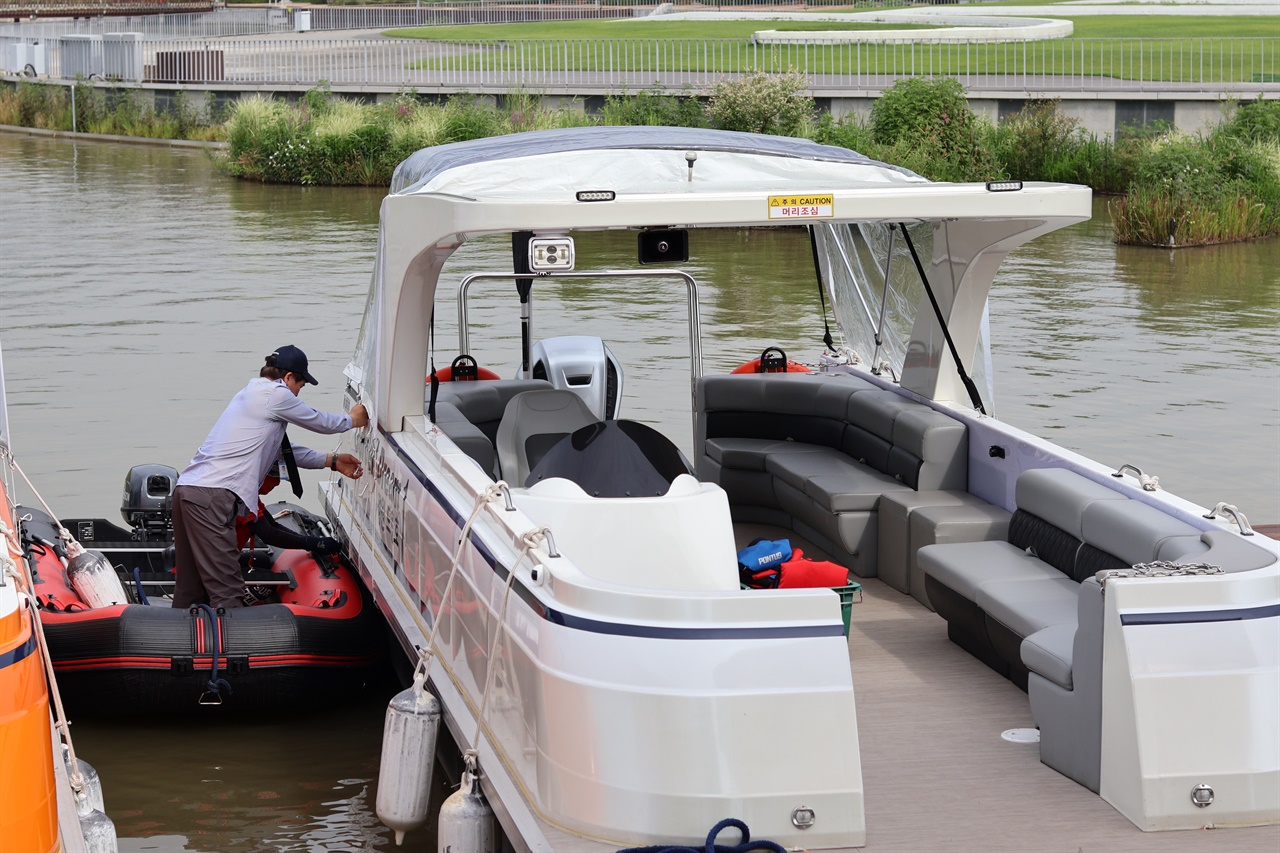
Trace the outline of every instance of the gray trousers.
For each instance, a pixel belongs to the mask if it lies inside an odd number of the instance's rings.
[[[233,608],[243,606],[242,596],[245,590],[235,532],[235,522],[238,499],[234,493],[225,489],[181,485],[174,490],[172,508],[175,543],[176,578],[173,608],[188,608],[206,601],[215,608]]]

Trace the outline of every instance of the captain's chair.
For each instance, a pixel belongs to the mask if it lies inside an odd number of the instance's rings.
[[[527,391],[516,395],[508,402],[496,434],[496,448],[502,477],[513,487],[524,487],[531,470],[546,453],[564,437],[583,427],[600,421],[572,391],[548,389]]]

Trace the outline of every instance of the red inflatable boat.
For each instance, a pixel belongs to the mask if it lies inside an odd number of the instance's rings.
[[[206,605],[180,610],[169,606],[173,585],[171,531],[162,525],[125,530],[102,519],[66,519],[63,524],[106,572],[108,564],[117,577],[105,586],[115,591],[105,601],[96,587],[89,596],[100,606],[91,606],[69,576],[66,544],[58,540],[58,525],[44,512],[20,507],[22,542],[34,579],[34,589],[64,701],[75,714],[125,714],[145,707],[150,713],[300,710],[353,695],[380,675],[386,645],[385,624],[351,567],[338,556],[315,556],[304,550],[259,549],[242,552],[247,588],[255,606],[216,611]],[[306,535],[328,535],[323,520],[299,507],[277,503],[268,508],[280,523]]]

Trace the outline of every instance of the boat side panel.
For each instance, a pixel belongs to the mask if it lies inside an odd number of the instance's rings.
[[[459,533],[477,498],[453,487],[461,481],[425,459],[414,461],[383,434],[368,438],[362,447],[365,469],[375,475],[375,482],[329,492],[342,504],[335,519],[356,510],[349,533],[381,601],[400,599],[428,624],[438,617],[437,658],[470,708],[449,710],[461,720],[486,706],[486,727],[533,810],[553,825],[623,844],[704,840],[706,828],[727,814],[741,815],[760,834],[808,848],[854,846],[865,840],[861,773],[847,643],[838,624],[838,600],[831,595],[831,624],[756,625],[620,622],[571,608],[559,609],[530,579],[528,564],[516,567],[510,593],[506,589],[517,555],[507,534],[483,511],[459,553]],[[791,810],[804,805],[823,815],[817,832],[802,833],[791,824]],[[778,737],[779,727],[798,711],[804,715],[803,737]],[[506,596],[504,631],[495,629]],[[451,583],[454,553],[460,557]]]

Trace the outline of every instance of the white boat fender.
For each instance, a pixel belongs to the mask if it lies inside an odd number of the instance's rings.
[[[112,821],[106,814],[99,810],[94,809],[78,816],[86,853],[118,853],[118,841],[115,827]]]
[[[105,812],[102,782],[98,773],[89,763],[77,757],[74,761],[74,767],[70,756],[70,752],[65,743],[61,747],[69,779],[75,780],[78,771],[82,786],[77,797],[77,811],[83,813],[94,809]]]
[[[118,840],[113,821],[105,814],[102,783],[98,773],[89,763],[77,758],[72,763],[69,752],[64,743],[63,755],[70,778],[75,780],[78,772],[81,786],[74,797],[79,824],[87,853],[118,853]]]
[[[616,853],[744,853],[755,850],[764,850],[773,853],[787,853],[786,849],[776,842],[764,839],[752,840],[747,825],[741,820],[734,818],[727,818],[718,822],[709,832],[704,846],[692,847],[661,845],[622,849]],[[737,845],[729,845],[715,844],[715,840],[722,830],[729,827],[740,829],[741,839]]]
[[[426,670],[420,665],[415,672],[413,685],[391,699],[386,712],[376,802],[376,814],[383,823],[394,831],[396,844],[401,845],[405,833],[425,824],[428,816],[428,805],[435,759],[435,750],[441,715],[439,700],[425,688]]]
[[[441,808],[438,819],[438,853],[498,853],[498,834],[494,812],[485,799],[480,788],[479,774],[475,771],[474,754],[467,752],[467,769],[463,771],[460,788],[447,798]]]
[[[104,555],[97,551],[86,550],[74,556],[69,557],[67,564],[67,574],[72,586],[81,599],[93,609],[128,603],[124,589],[114,568]]]

